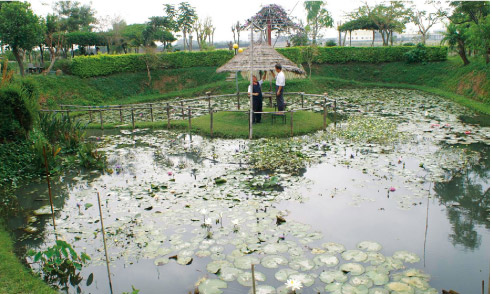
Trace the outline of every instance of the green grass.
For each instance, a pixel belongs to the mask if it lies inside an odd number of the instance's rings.
[[[23,266],[19,261],[17,257],[13,252],[13,243],[9,235],[5,230],[2,223],[0,225],[0,293],[19,294],[26,294],[30,293],[41,294],[55,294],[57,292],[46,284],[39,278],[30,273],[28,269]]]
[[[213,137],[230,138],[248,138],[249,134],[248,117],[249,113],[241,112],[218,112],[214,113],[213,122]],[[253,138],[274,137],[291,137],[290,120],[290,112],[286,116],[286,124],[278,117],[272,124],[272,118],[270,114],[262,114],[262,123],[253,125]],[[293,112],[293,135],[297,136],[314,132],[323,128],[323,118],[322,114],[307,111]],[[192,119],[192,133],[198,134],[206,136],[210,136],[210,115],[205,115]],[[162,121],[158,122],[135,122],[135,128],[167,128],[167,121]],[[189,126],[188,119],[184,120],[173,120],[170,122],[171,128],[188,130]],[[116,124],[108,123],[103,125],[105,129],[116,128],[120,128],[125,129],[132,128],[132,124]],[[94,123],[88,125],[88,128],[92,128],[96,129],[100,128],[100,124]],[[273,109],[264,109],[264,111],[273,111]],[[328,118],[327,124],[331,123]]]

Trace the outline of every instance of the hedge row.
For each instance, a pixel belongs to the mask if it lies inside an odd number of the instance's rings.
[[[134,72],[146,70],[146,66],[144,60],[144,54],[126,54],[122,55],[105,55],[85,56],[75,57],[72,62],[71,68],[72,74],[76,75],[82,78],[108,75],[120,72]],[[233,57],[233,52],[228,50],[214,50],[216,51],[193,52],[184,52],[162,53],[156,54],[161,59],[163,68],[176,68],[221,66]]]
[[[332,64],[353,62],[376,63],[400,61],[405,61],[404,53],[417,48],[414,46],[395,46],[393,47],[319,47],[314,63],[328,63]],[[135,72],[145,70],[144,54],[127,54],[123,55],[102,55],[74,57],[71,67],[72,74],[82,77],[89,77],[109,75],[120,72]],[[163,62],[164,68],[181,68],[194,67],[221,66],[233,57],[233,52],[228,50],[214,50],[216,51],[160,53],[158,56]],[[297,64],[305,63],[302,54],[302,47],[292,47],[288,48],[280,48],[276,50]],[[446,60],[447,56],[447,47],[425,47],[427,54],[427,61],[439,61]]]
[[[335,64],[352,62],[377,63],[401,61],[405,61],[404,54],[416,48],[416,46],[395,46],[391,47],[318,47],[318,55],[314,58],[314,63],[324,64],[323,63]],[[302,47],[291,47],[289,48],[279,48],[277,51],[296,63],[306,63],[302,55]],[[428,61],[442,61],[447,59],[447,47],[425,47]]]

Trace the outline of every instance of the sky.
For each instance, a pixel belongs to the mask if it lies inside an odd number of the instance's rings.
[[[242,23],[261,9],[262,6],[274,3],[280,5],[292,16],[301,19],[305,22],[306,15],[303,4],[304,1],[294,0],[248,0],[244,1],[238,0],[187,0],[191,5],[196,8],[197,13],[200,18],[211,17],[216,28],[214,39],[216,41],[229,41],[233,38],[231,26],[238,21]],[[164,15],[163,4],[177,4],[186,0],[173,1],[175,0],[162,1],[156,0],[101,0],[97,1],[79,0],[82,4],[90,4],[96,12],[96,17],[101,17],[108,16],[113,17],[118,16],[125,20],[127,24],[140,23],[144,23],[152,16],[160,16]],[[346,19],[346,14],[362,6],[364,2],[359,0],[325,0],[327,9],[331,14],[336,25],[340,20],[343,23]],[[36,14],[44,16],[53,12],[53,4],[57,1],[49,0],[29,0],[33,9]],[[432,6],[426,5],[424,0],[416,0],[406,2],[408,6],[415,5],[418,9],[432,10]],[[332,38],[337,37],[338,34],[335,28],[322,30],[323,37]],[[407,25],[407,32],[411,33],[415,33],[416,29],[414,25]],[[243,31],[241,35],[241,40],[247,40],[250,35]],[[368,0],[368,4],[372,5],[383,2],[383,1]],[[444,25],[440,24],[430,30],[442,29]]]

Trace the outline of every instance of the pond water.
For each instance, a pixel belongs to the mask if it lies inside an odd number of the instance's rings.
[[[309,160],[308,166],[299,173],[292,175],[284,171],[257,172],[248,165],[248,140],[210,139],[162,130],[134,130],[91,131],[88,135],[107,153],[110,172],[68,171],[54,181],[57,233],[79,251],[85,251],[93,259],[82,271],[84,278],[94,273],[94,282],[88,287],[84,280],[79,286],[82,293],[109,293],[96,192],[100,192],[109,252],[114,293],[130,292],[132,285],[143,293],[191,293],[197,284],[202,293],[247,293],[251,288],[251,263],[255,264],[258,293],[286,293],[285,282],[288,278],[301,281],[304,287],[295,293],[390,293],[437,293],[444,289],[452,289],[460,293],[480,293],[482,279],[488,284],[490,252],[489,208],[490,204],[490,129],[460,118],[474,115],[456,104],[417,91],[378,89],[356,90],[346,89],[329,93],[345,99],[341,111],[349,117],[362,117],[375,123],[373,129],[349,130],[350,122],[340,124],[337,129],[301,137],[296,140]],[[46,184],[41,178],[18,189],[17,195],[28,214],[10,218],[9,226],[15,231],[21,253],[29,248],[42,249],[52,245],[55,238],[50,216],[40,216],[31,226],[39,229],[37,234],[28,234],[18,228],[28,225],[26,220],[32,211],[48,204]],[[366,142],[372,134],[389,132],[389,124],[396,127],[395,139],[385,143]],[[267,185],[272,177],[279,178],[274,187]],[[69,292],[78,293],[73,286]]]

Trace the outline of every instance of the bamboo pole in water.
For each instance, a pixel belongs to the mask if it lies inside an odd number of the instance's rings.
[[[106,241],[103,220],[102,212],[100,200],[100,196],[99,192],[97,192],[98,202],[100,218],[101,227],[103,239],[105,253],[106,259],[107,270],[109,282],[110,289],[110,293],[112,294],[113,292],[111,277],[110,269],[109,264],[109,257],[108,257]]]
[[[53,204],[51,188],[50,181],[49,170],[45,146],[43,146],[43,153],[45,164],[46,172],[46,176],[48,188],[50,203],[52,215],[52,219],[55,232],[55,236],[57,240],[56,229],[56,225],[55,221],[54,208]]]
[[[252,289],[253,287],[252,291],[253,289],[252,293],[255,294],[256,294],[256,283],[255,279],[254,264],[251,264],[252,278]]]

